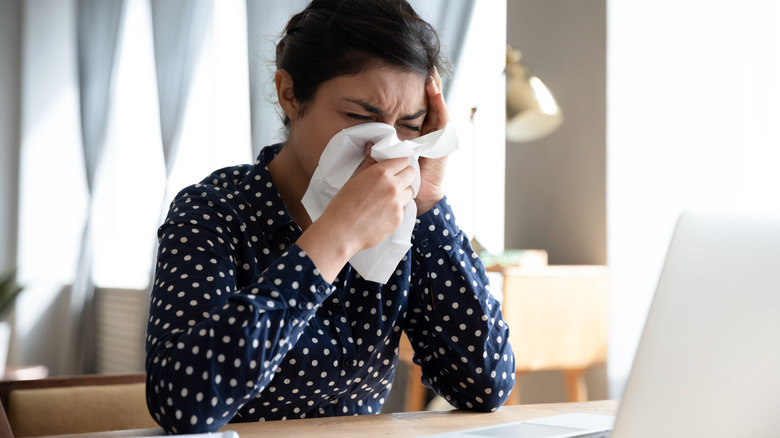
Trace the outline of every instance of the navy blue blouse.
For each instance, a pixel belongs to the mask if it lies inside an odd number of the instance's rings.
[[[225,168],[178,193],[158,234],[160,244],[146,339],[147,403],[152,416],[166,431],[176,433],[213,431],[230,421],[256,421],[325,416],[379,413],[392,384],[398,360],[399,339],[403,329],[415,349],[414,361],[422,367],[422,381],[456,408],[489,411],[497,409],[506,400],[514,384],[514,358],[498,302],[491,296],[484,268],[456,223],[446,199],[418,218],[412,238],[413,245],[387,284],[368,282],[347,264],[332,284],[324,280],[308,256],[295,243],[301,233],[282,202],[266,167],[282,146],[264,147],[255,164]]]

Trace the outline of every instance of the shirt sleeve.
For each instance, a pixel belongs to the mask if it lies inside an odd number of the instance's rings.
[[[246,226],[237,222],[238,214],[218,197],[199,190],[197,194],[184,193],[173,204],[168,218],[159,231],[160,243],[156,276],[151,298],[146,342],[147,404],[152,416],[169,433],[197,433],[216,430],[231,420],[247,401],[265,388],[285,354],[290,350],[321,303],[333,291],[332,286],[322,278],[309,257],[297,245],[292,245],[255,278],[243,287],[237,288],[237,279],[249,265],[240,260],[247,255],[238,248],[236,233],[245,232]]]
[[[429,211],[419,217],[413,235],[411,288],[405,330],[415,351],[413,362],[421,366],[423,384],[431,388],[456,408],[487,411],[495,410],[505,402],[514,385],[515,373],[514,357],[509,341],[509,328],[503,320],[499,303],[489,291],[489,284],[483,265],[473,250],[467,238],[456,225],[452,211],[445,198]]]

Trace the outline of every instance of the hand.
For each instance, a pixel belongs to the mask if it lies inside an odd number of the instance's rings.
[[[418,216],[428,211],[445,196],[442,185],[446,167],[447,156],[436,159],[421,157],[419,160],[421,183],[418,195],[415,199]],[[428,96],[428,112],[421,131],[423,135],[445,128],[448,121],[448,114],[446,105],[441,91],[442,81],[438,71],[434,68],[432,74],[426,86],[426,92]]]
[[[412,184],[415,178],[415,172],[407,157],[385,160],[378,163],[367,154],[364,160],[352,176],[331,201],[321,216],[302,234],[297,243],[312,259],[326,281],[332,281],[347,261],[357,252],[377,245],[399,227],[404,216],[406,204],[412,200],[413,194]]]
[[[375,246],[395,231],[400,225],[404,216],[406,205],[412,200],[413,194],[412,184],[416,174],[407,157],[385,160],[378,163],[367,154],[365,159],[352,176],[332,200],[323,215],[327,214],[330,209],[348,226],[348,238],[355,243],[355,252]]]

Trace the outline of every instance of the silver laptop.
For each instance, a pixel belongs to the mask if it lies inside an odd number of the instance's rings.
[[[591,415],[558,416],[436,435],[440,437],[482,437],[559,438],[611,436],[609,438],[780,437],[780,255],[780,217],[752,217],[688,211],[680,217],[675,230],[620,407],[611,434],[602,432],[611,425],[611,417]]]

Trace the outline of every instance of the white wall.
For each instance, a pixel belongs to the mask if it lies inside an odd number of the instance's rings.
[[[476,1],[458,70],[446,97],[450,121],[458,133],[460,149],[448,157],[448,168],[444,183],[445,191],[456,215],[458,224],[470,238],[477,238],[484,247],[495,254],[504,250],[504,209],[505,113],[505,88],[502,74],[505,64],[506,19],[506,0]],[[478,107],[474,117],[470,119],[472,107]]]
[[[681,211],[688,208],[713,208],[731,210],[780,211],[780,71],[780,4],[774,0],[645,0],[629,2],[611,1],[608,6],[608,254],[611,276],[612,313],[609,364],[610,393],[613,398],[621,396],[674,223]]]

